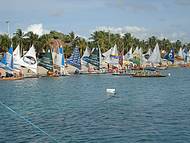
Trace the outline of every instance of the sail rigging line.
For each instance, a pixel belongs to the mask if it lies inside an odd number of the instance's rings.
[[[26,118],[18,113],[14,110],[2,102],[0,100],[0,104],[7,109],[16,115],[21,119],[22,119],[27,123],[31,125],[38,130],[46,135],[53,141],[56,143],[59,143],[55,138],[50,135],[45,131],[36,125]]]

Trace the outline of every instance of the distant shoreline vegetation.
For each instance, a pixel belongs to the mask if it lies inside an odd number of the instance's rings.
[[[82,37],[76,37],[75,33],[73,32],[66,34],[59,32],[55,31],[51,31],[49,34],[45,34],[41,36],[39,36],[31,31],[27,33],[24,33],[21,29],[17,29],[12,38],[11,38],[6,34],[0,34],[0,53],[6,52],[11,45],[11,42],[14,49],[15,49],[17,45],[20,45],[22,52],[27,50],[33,45],[35,46],[37,54],[38,55],[52,47],[56,47],[63,46],[64,48],[64,52],[66,57],[70,55],[73,47],[79,47],[81,55],[82,55],[86,47],[88,46],[89,48],[100,47],[102,52],[106,51],[116,44],[117,44],[119,50],[120,52],[123,48],[125,52],[126,53],[132,46],[134,50],[137,46],[142,48],[143,52],[143,53],[147,51],[150,47],[152,50],[155,46],[157,42],[158,43],[161,50],[169,51],[173,47],[176,53],[180,49],[178,48],[183,48],[185,47],[189,49],[190,49],[190,43],[183,44],[180,40],[173,42],[167,39],[158,39],[157,37],[153,36],[145,40],[141,40],[133,36],[129,33],[124,34],[121,38],[120,34],[115,34],[103,31],[97,31],[93,32],[89,38],[90,39],[86,39]]]

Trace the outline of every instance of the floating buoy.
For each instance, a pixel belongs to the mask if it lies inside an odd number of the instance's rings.
[[[168,73],[168,76],[171,76],[171,73]]]
[[[106,92],[110,94],[116,94],[116,89],[106,89]]]

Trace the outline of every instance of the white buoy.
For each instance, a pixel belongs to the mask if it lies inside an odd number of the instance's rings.
[[[106,92],[110,94],[116,94],[116,89],[106,89]]]
[[[171,73],[168,73],[168,76],[171,76]]]

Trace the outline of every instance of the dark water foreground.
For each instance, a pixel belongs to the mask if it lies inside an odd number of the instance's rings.
[[[84,75],[64,77],[58,79],[54,78],[27,79],[20,81],[0,81],[0,101],[7,105],[23,116],[31,121],[50,135],[57,139],[58,142],[71,142],[75,143],[79,142],[108,143],[135,143],[133,142],[143,143],[190,143],[190,69],[172,69],[167,71],[171,73],[171,77],[161,78],[134,78],[105,75]],[[50,138],[38,130],[21,119],[0,104],[0,143],[36,143],[53,142]],[[116,88],[117,92],[117,97],[110,98],[105,92],[106,88]]]

